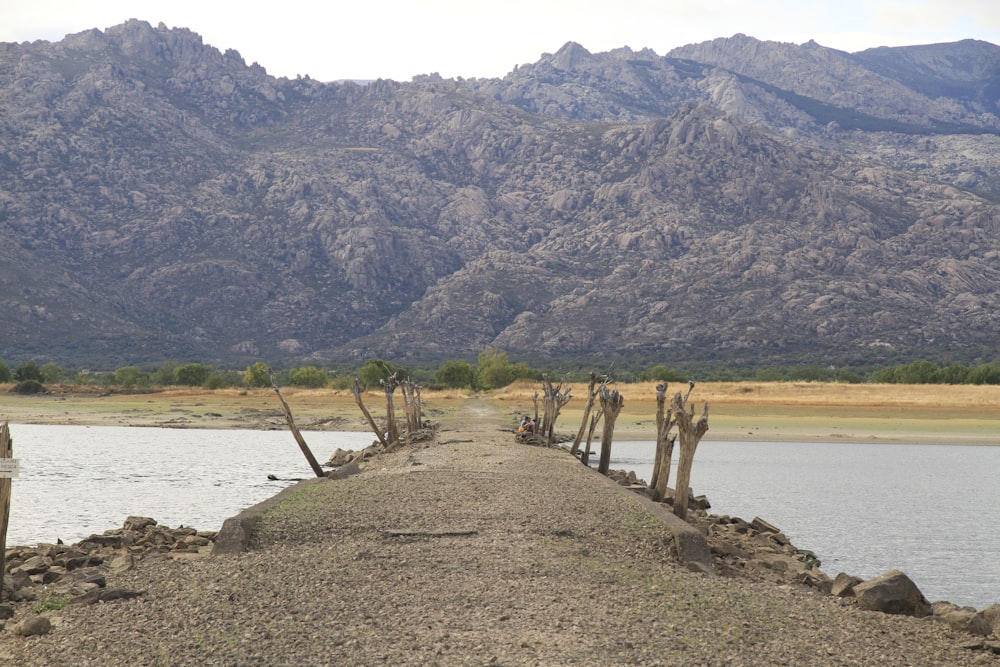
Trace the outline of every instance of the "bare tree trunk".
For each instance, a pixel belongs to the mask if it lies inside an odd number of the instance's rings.
[[[588,421],[596,396],[595,388],[597,381],[596,375],[592,372],[590,374],[587,392],[587,400],[579,429],[571,449],[571,453],[575,456],[578,452],[586,430]]]
[[[387,447],[388,445],[383,431],[376,423],[365,406],[362,399],[362,393],[359,380],[356,377],[351,388],[352,393],[362,413],[368,422],[374,433],[383,447]]]
[[[547,375],[543,375],[544,407],[544,433],[547,445],[551,446],[554,440],[554,427],[561,409],[571,399],[571,389],[563,390],[563,383],[560,383],[558,387],[553,386]]]
[[[602,435],[602,449],[599,463],[598,472],[606,475],[609,468],[614,427],[617,418],[623,406],[624,400],[620,393],[616,390],[608,391],[607,388],[602,388],[600,398],[604,415],[604,425]]]
[[[387,439],[389,446],[399,441],[398,425],[397,425],[394,412],[394,399],[393,395],[399,383],[394,373],[388,378],[380,381],[384,389],[386,400],[386,412],[387,430],[388,434]]]
[[[296,441],[310,466],[317,477],[325,477],[324,473],[295,424],[290,408],[282,396],[276,381],[275,382],[273,371],[269,371],[272,386],[281,404],[288,425]]]
[[[581,457],[581,461],[585,466],[589,466],[589,460],[592,450],[592,442],[597,423],[600,422],[603,415],[603,409],[600,405],[594,414],[593,414],[587,435],[585,451]]]
[[[690,407],[690,412],[685,411],[687,399],[678,392],[672,400],[671,408],[674,413],[679,433],[680,447],[677,480],[675,487],[673,508],[676,515],[682,519],[686,519],[687,513],[691,470],[696,449],[701,439],[708,429],[708,419],[709,405],[705,402],[702,414],[697,423],[693,422],[694,416],[694,406]],[[688,396],[692,393],[689,388]]]
[[[420,391],[420,386],[408,379],[400,382],[400,387],[404,402],[404,408],[407,419],[407,426],[410,436],[422,429],[422,423]]]
[[[656,455],[653,474],[649,486],[651,498],[659,503],[665,497],[671,469],[672,455],[676,440],[676,436],[671,436],[670,432],[675,424],[673,410],[665,410],[667,383],[657,384],[657,432]]]
[[[542,431],[544,425],[539,417],[538,399],[539,395],[537,391],[533,395],[532,399],[533,405],[533,422],[535,426],[534,434],[539,435]]]

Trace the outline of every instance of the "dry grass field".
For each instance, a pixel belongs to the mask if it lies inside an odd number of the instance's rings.
[[[1000,386],[898,385],[740,382],[698,384],[690,399],[700,414],[703,402],[710,403],[710,428],[706,440],[796,440],[1000,444]],[[0,419],[16,423],[87,424],[219,428],[283,428],[285,423],[277,397],[271,389],[237,389],[211,390],[173,388],[145,393],[119,393],[69,386],[55,387],[50,394],[30,397],[9,393],[10,386],[0,385]],[[488,406],[490,410],[475,410],[477,420],[491,414],[498,428],[512,428],[520,414],[533,412],[533,396],[541,391],[540,383],[520,382],[504,389],[480,394],[458,391],[423,391],[427,418],[457,428],[468,415],[470,405]],[[360,430],[366,428],[350,391],[281,389],[302,429]],[[652,439],[655,420],[655,383],[613,385],[625,399],[615,432],[616,439]],[[556,426],[560,433],[575,434],[582,418],[586,384],[571,384],[572,399],[563,409]],[[385,414],[384,393],[375,391],[364,394],[365,404],[376,418]],[[671,385],[669,393],[688,390],[686,384]]]

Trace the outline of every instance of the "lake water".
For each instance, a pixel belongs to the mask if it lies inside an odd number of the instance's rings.
[[[127,427],[22,425],[10,424],[15,459],[20,461],[20,476],[13,480],[7,545],[33,545],[39,542],[53,543],[60,537],[67,545],[112,528],[121,527],[127,515],[149,516],[172,528],[182,525],[204,530],[218,530],[226,518],[276,494],[293,482],[267,480],[269,473],[283,479],[315,477],[313,471],[289,431],[269,431],[147,428]],[[374,435],[357,432],[306,432],[302,433],[317,462],[324,463],[336,448],[360,449],[372,443]]]
[[[841,571],[868,579],[894,567],[908,573],[930,601],[944,600],[980,608],[1000,601],[1000,447],[985,446],[703,441],[698,447],[692,474],[693,492],[709,496],[713,512],[752,520],[756,515],[780,527],[797,547],[814,551],[822,561],[821,569],[832,577]],[[59,537],[68,544],[121,525],[127,515],[147,515],[170,527],[191,526],[203,530],[218,530],[225,519],[279,492],[292,482],[267,480],[269,473],[284,479],[313,477],[313,472],[288,431],[212,430],[121,427],[16,425],[11,425],[15,457],[20,460],[20,475],[13,483],[11,519],[6,545],[54,542]],[[372,443],[373,435],[361,432],[305,432],[305,438],[317,460],[324,463],[335,448],[360,449]],[[632,470],[648,482],[652,470],[653,442],[614,442],[611,467]]]
[[[821,569],[833,578],[839,571],[869,579],[893,568],[904,571],[930,601],[943,600],[980,609],[1000,599],[1000,446],[703,441],[696,450],[691,482],[693,493],[708,496],[713,514],[737,516],[749,521],[757,515],[782,529],[797,547],[815,552],[822,562]],[[639,478],[650,481],[655,442],[621,442],[612,443],[611,468],[634,470]],[[679,448],[675,448],[671,484],[675,478]]]

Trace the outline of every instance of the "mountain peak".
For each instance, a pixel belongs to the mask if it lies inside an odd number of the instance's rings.
[[[592,55],[586,48],[575,42],[570,41],[565,44],[553,55],[549,61],[554,67],[564,70],[571,70]]]

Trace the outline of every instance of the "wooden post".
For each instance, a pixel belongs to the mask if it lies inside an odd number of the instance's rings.
[[[598,470],[602,474],[607,474],[610,463],[611,449],[615,422],[623,406],[624,400],[620,393],[616,390],[608,391],[606,387],[601,390],[600,398],[604,415],[604,425],[602,433],[602,448]]]
[[[351,390],[359,407],[370,426],[383,447],[388,446],[383,430],[379,428],[363,403],[360,382],[356,377]]]
[[[281,404],[289,427],[296,441],[310,466],[317,477],[325,477],[324,472],[318,463],[295,424],[291,411],[281,394],[276,381],[274,378],[274,373],[269,368],[270,379],[274,390]]]
[[[5,561],[6,541],[10,512],[10,506],[12,482],[12,477],[0,477],[0,603],[3,598],[3,585],[5,573]],[[0,459],[13,459],[12,441],[10,435],[8,422],[4,422],[0,427]]]
[[[687,399],[678,392],[672,399],[671,408],[674,413],[679,433],[680,447],[677,480],[675,487],[673,507],[675,515],[686,520],[687,512],[691,470],[696,449],[702,437],[708,430],[708,419],[709,405],[705,402],[700,419],[694,424],[694,406],[690,407],[690,413],[685,411],[685,404]],[[689,388],[688,397],[691,392]]]
[[[596,374],[590,372],[587,394],[587,402],[585,406],[584,411],[579,430],[571,448],[571,452],[574,456],[578,453],[587,427],[588,421],[596,395],[595,388],[597,381]]]

